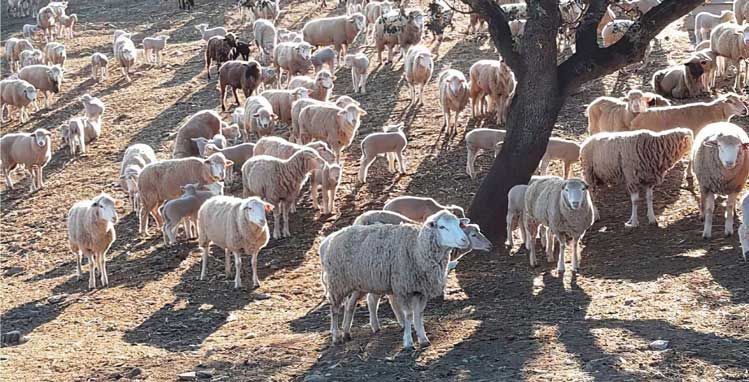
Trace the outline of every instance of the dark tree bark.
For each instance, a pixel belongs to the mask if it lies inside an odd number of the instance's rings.
[[[476,12],[486,15],[492,41],[515,74],[518,82],[506,125],[507,133],[503,147],[477,191],[469,210],[469,215],[495,244],[501,243],[506,235],[507,192],[516,184],[526,184],[535,171],[544,152],[558,115],[568,96],[575,93],[583,84],[641,60],[650,41],[665,27],[701,4],[704,0],[665,0],[638,19],[620,41],[607,48],[598,47],[596,28],[611,0],[590,0],[576,30],[576,52],[559,65],[557,61],[556,35],[561,22],[557,0],[528,0],[528,19],[521,43],[522,53],[514,50],[507,19],[499,6],[492,0],[461,0]]]

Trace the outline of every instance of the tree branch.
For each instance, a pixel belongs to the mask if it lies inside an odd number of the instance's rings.
[[[469,6],[476,12],[484,16],[488,24],[488,28],[494,44],[496,46],[504,60],[514,71],[522,67],[519,53],[513,50],[513,41],[507,18],[501,8],[496,2],[489,0],[460,0]]]
[[[589,0],[587,12],[583,15],[582,20],[576,31],[575,41],[576,47],[575,51],[587,51],[598,47],[597,43],[598,35],[597,29],[600,22],[607,10],[609,0]]]
[[[653,8],[634,23],[619,41],[607,48],[591,47],[589,42],[583,41],[584,49],[579,49],[568,59],[559,66],[558,77],[561,93],[565,96],[575,92],[585,83],[589,81],[611,73],[629,64],[641,61],[650,41],[668,25],[703,3],[704,0],[663,0],[659,5]],[[588,31],[585,35],[590,36]]]

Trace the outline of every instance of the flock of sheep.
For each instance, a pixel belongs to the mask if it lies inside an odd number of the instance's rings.
[[[210,244],[224,249],[227,277],[234,257],[234,288],[241,287],[241,252],[251,257],[253,286],[258,288],[257,256],[270,240],[290,236],[289,215],[295,212],[303,186],[308,183],[313,206],[325,214],[333,213],[343,170],[342,154],[355,139],[367,107],[346,95],[331,99],[338,63],[351,68],[354,93],[365,93],[370,63],[367,54],[349,49],[359,40],[374,46],[381,64],[403,60],[403,75],[412,104],[423,103],[424,89],[435,77],[447,136],[456,135],[460,113],[471,103],[472,119],[493,112],[499,125],[504,124],[515,92],[516,78],[501,58],[480,60],[471,65],[468,77],[457,69],[446,69],[435,75],[434,61],[446,28],[452,28],[453,9],[439,0],[431,2],[426,10],[399,8],[388,1],[347,0],[345,15],[309,20],[299,32],[276,27],[280,11],[277,0],[247,0],[238,4],[250,17],[254,41],[243,41],[223,27],[196,26],[205,42],[205,60],[208,79],[211,61],[216,61],[222,111],[229,86],[237,104],[228,123],[212,109],[195,112],[172,135],[172,159],[159,160],[150,146],[136,143],[125,150],[117,185],[126,195],[139,220],[139,233],[148,235],[150,217],[161,228],[166,246],[177,241],[180,226],[187,238],[197,238],[202,257],[201,280],[205,278]],[[745,50],[749,50],[749,29],[737,23],[749,9],[737,0],[735,16],[699,14],[695,30],[701,45],[684,64],[655,73],[652,86],[658,94],[632,89],[623,98],[599,97],[587,109],[590,137],[581,143],[552,137],[539,167],[543,175],[552,159],[564,162],[564,176],[537,176],[527,185],[517,185],[508,193],[507,240],[512,247],[514,226],[520,221],[522,239],[529,251],[530,265],[536,266],[536,237],[540,234],[549,261],[554,261],[554,242],[559,244],[557,270],[565,271],[565,245],[572,244],[571,271],[579,272],[578,242],[599,216],[588,189],[623,181],[632,200],[632,214],[626,226],[637,227],[640,193],[644,190],[649,224],[658,223],[653,208],[653,190],[676,163],[689,156],[688,177],[696,176],[701,194],[700,211],[704,218],[704,237],[709,240],[716,194],[728,196],[724,234],[732,234],[735,201],[749,174],[749,136],[729,119],[749,114],[743,99],[732,92],[707,101],[674,106],[664,97],[685,98],[708,92],[730,63],[736,64],[738,85]],[[492,249],[477,225],[469,222],[460,206],[446,206],[426,197],[402,196],[388,201],[382,210],[365,212],[351,225],[325,237],[319,248],[323,282],[331,312],[331,330],[334,343],[349,338],[354,309],[359,299],[366,293],[372,330],[378,332],[377,308],[381,295],[386,295],[404,332],[403,347],[413,348],[410,326],[414,325],[420,346],[428,346],[422,315],[428,300],[443,293],[447,274],[467,251]],[[72,36],[77,16],[66,14],[67,2],[52,2],[37,11],[37,24],[23,26],[24,38],[8,38],[4,54],[14,74],[0,82],[3,121],[17,109],[22,123],[30,118],[26,109],[44,93],[46,105],[62,85],[66,47],[53,39]],[[106,253],[114,241],[120,200],[105,193],[75,204],[68,214],[69,247],[76,257],[79,278],[84,254],[89,263],[89,288],[95,288],[97,270],[103,287],[107,285]],[[13,176],[22,170],[30,174],[31,192],[44,186],[42,170],[51,158],[51,132],[41,128],[31,133],[10,133],[0,138],[0,157],[7,187],[13,188]],[[405,173],[408,142],[403,123],[388,125],[362,138],[358,182],[367,182],[368,167],[380,156],[386,156],[389,171]],[[64,123],[59,132],[71,155],[81,155],[101,134],[105,104],[88,93],[80,98],[84,112]],[[646,13],[658,1],[632,0],[609,9],[599,28],[604,45],[614,43],[632,22],[616,16]],[[475,178],[474,160],[481,151],[500,152],[505,130],[478,128],[466,133],[467,173]],[[113,60],[129,83],[139,52],[128,31],[113,31]],[[146,59],[159,64],[169,36],[144,37],[142,44]],[[523,34],[525,3],[501,5],[510,16],[515,39]],[[104,81],[110,61],[104,52],[91,54],[92,78]],[[583,10],[577,2],[561,1],[562,17],[574,20]],[[224,195],[224,182],[242,185],[242,198]],[[749,229],[743,224],[739,229],[743,252],[749,251]],[[560,31],[560,46],[573,46],[574,31]],[[484,20],[474,13],[468,32],[480,30]],[[582,179],[570,177],[575,162],[582,164]],[[34,49],[34,36],[44,40],[45,50]],[[744,197],[741,210],[749,217],[749,198]],[[431,50],[424,42],[426,31],[433,35]],[[272,211],[274,219],[272,235],[266,217]],[[384,63],[381,53],[387,48],[389,57]],[[338,325],[343,315],[343,335]],[[236,90],[246,97],[241,103]]]

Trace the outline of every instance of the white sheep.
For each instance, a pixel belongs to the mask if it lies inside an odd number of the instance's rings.
[[[44,38],[46,42],[54,40],[55,28],[56,27],[55,12],[49,4],[38,11],[36,20],[38,26],[44,33]]]
[[[707,62],[703,56],[691,56],[684,64],[674,66],[657,71],[653,76],[652,81],[652,85],[656,93],[664,96],[676,98],[685,98],[696,97],[705,91],[703,77],[705,74],[705,66]]]
[[[405,57],[404,66],[404,77],[409,87],[411,104],[423,104],[423,94],[424,88],[431,78],[434,67],[433,57],[429,49],[422,45],[414,45],[408,49]]]
[[[325,162],[314,149],[305,148],[298,151],[289,158],[285,160],[266,155],[255,155],[242,165],[243,191],[243,197],[257,196],[275,205],[278,209],[274,214],[274,222],[273,239],[290,236],[288,217],[291,207],[295,204],[299,192],[309,173],[324,166]],[[281,216],[283,216],[283,235],[281,229]]]
[[[740,25],[730,22],[725,22],[714,27],[710,35],[710,46],[711,50],[724,59],[734,63],[738,69],[734,84],[734,90],[738,89],[743,70],[741,63],[745,57],[749,56],[749,25]]]
[[[307,76],[297,76],[292,78],[288,85],[287,89],[295,89],[301,87],[309,89],[310,91],[308,95],[311,98],[321,101],[327,101],[331,94],[334,86],[334,82],[336,78],[331,72],[326,69],[323,69],[315,74],[314,79]]]
[[[288,72],[287,86],[292,76],[306,73],[311,64],[312,45],[306,42],[283,42],[276,45],[273,54],[273,62],[278,74],[279,82],[282,80],[284,71]]]
[[[327,65],[330,72],[335,74],[336,64],[338,59],[337,53],[333,48],[329,47],[325,47],[316,50],[312,55],[310,61],[314,68],[315,73],[316,73],[323,69],[324,65]]]
[[[130,38],[129,34],[120,35],[115,41],[114,48],[114,54],[115,60],[121,65],[121,71],[129,83],[131,81],[129,74],[131,70],[135,66],[137,59],[137,51],[133,42]]]
[[[468,82],[463,73],[458,70],[452,69],[446,69],[438,75],[439,97],[439,104],[443,115],[445,132],[448,137],[456,134],[458,121],[460,114],[465,108],[469,100],[470,94]],[[455,113],[454,122],[450,125],[450,117],[453,112]]]
[[[372,210],[361,214],[357,217],[352,225],[360,225],[387,224],[396,225],[404,223],[409,224],[419,224],[419,223],[407,217],[396,212],[383,210]]]
[[[469,73],[470,77],[470,87],[472,111],[472,115],[475,119],[479,114],[483,114],[492,108],[496,109],[497,121],[498,124],[504,124],[506,120],[510,104],[514,95],[516,84],[516,80],[514,74],[506,63],[500,60],[479,60],[471,66]],[[489,97],[491,103],[487,106],[486,97]]]
[[[152,37],[147,37],[142,40],[143,49],[146,60],[146,62],[151,62],[152,55],[157,65],[160,65],[161,61],[162,51],[165,50],[167,42],[170,36],[164,35],[160,35]]]
[[[314,139],[318,139],[326,142],[336,155],[336,163],[340,162],[342,150],[346,148],[351,144],[360,124],[360,117],[367,115],[366,111],[354,104],[349,105],[343,108],[325,104],[318,105],[313,104],[303,108],[300,113],[298,121],[299,134],[298,139],[303,143],[307,143]]]
[[[18,108],[20,121],[23,123],[27,122],[30,118],[26,109],[28,105],[35,101],[37,96],[37,90],[33,85],[21,79],[5,79],[0,81],[0,122],[4,123],[11,120],[12,114],[11,106]],[[4,111],[7,106],[8,110],[8,121],[4,117]]]
[[[91,55],[91,66],[92,78],[97,81],[101,81],[99,80],[108,77],[108,71],[107,67],[109,62],[107,56],[102,53],[96,52]]]
[[[742,218],[742,222],[738,230],[738,235],[740,240],[741,248],[741,253],[743,258],[746,263],[747,261],[747,255],[749,252],[749,222],[746,220],[749,220],[749,192],[746,192],[742,198],[741,203]]]
[[[356,93],[366,94],[366,84],[368,76],[369,63],[369,59],[364,53],[357,53],[355,54],[347,54],[344,58],[344,66],[351,69],[353,91]]]
[[[580,179],[564,179],[553,176],[540,177],[530,184],[526,190],[524,200],[524,211],[523,215],[526,243],[530,253],[529,257],[531,266],[535,267],[537,263],[536,259],[535,238],[540,224],[548,228],[546,249],[548,261],[553,261],[553,246],[551,242],[551,237],[556,237],[560,245],[560,249],[557,269],[560,273],[565,271],[565,263],[564,258],[565,248],[570,240],[572,244],[572,272],[579,272],[579,266],[578,243],[586,231],[594,222],[594,208],[588,190],[588,185]]]
[[[580,153],[580,145],[576,142],[554,137],[550,137],[546,150],[539,167],[539,173],[546,176],[549,163],[553,160],[561,160],[564,165],[564,170],[563,175],[564,179],[570,178],[569,177],[572,165],[579,161]]]
[[[61,131],[63,142],[67,142],[69,147],[71,156],[78,154],[81,155],[86,153],[86,137],[85,130],[86,120],[81,117],[74,117],[62,125]]]
[[[509,245],[510,249],[514,246],[513,233],[516,224],[520,226],[521,238],[523,245],[527,240],[525,234],[525,230],[523,226],[523,218],[525,194],[529,185],[525,184],[520,184],[512,187],[508,193],[508,205],[506,219],[506,224],[507,232],[506,243]]]
[[[749,20],[749,1],[745,0],[734,0],[733,3],[733,10],[735,15],[735,21],[739,24],[744,24],[744,20],[745,21]]]
[[[338,54],[339,58],[345,56],[348,45],[352,44],[360,32],[364,30],[366,21],[365,16],[360,13],[349,15],[317,18],[307,22],[301,30],[304,40],[312,45],[317,47],[329,45],[333,45]]]
[[[420,346],[425,347],[430,344],[423,326],[423,312],[427,302],[431,298],[443,295],[450,252],[455,248],[468,248],[469,241],[462,229],[460,220],[447,211],[440,211],[427,219],[423,224],[350,226],[335,232],[324,239],[319,249],[322,268],[322,281],[330,304],[331,318],[331,331],[333,344],[350,338],[350,330],[355,302],[360,292],[393,295],[397,306],[402,309],[404,331],[403,346],[407,349],[414,348],[411,331],[412,321],[415,326]],[[346,304],[343,322],[343,336],[339,332],[339,324],[344,303]]]
[[[694,21],[694,27],[695,43],[698,44],[706,40],[710,40],[710,35],[713,28],[717,25],[726,22],[735,22],[736,18],[734,12],[729,10],[724,10],[718,15],[708,12],[701,12],[696,15]]]
[[[218,113],[212,110],[203,110],[194,114],[177,130],[172,153],[172,158],[181,158],[199,156],[200,154],[196,143],[191,139],[201,137],[210,139],[221,132],[222,125],[222,121]]]
[[[154,150],[149,146],[145,144],[135,144],[128,147],[124,153],[120,168],[119,184],[121,189],[128,194],[129,201],[133,212],[138,211],[138,178],[144,168],[148,165],[157,161]]]
[[[497,143],[503,141],[506,134],[506,130],[502,130],[483,128],[478,128],[470,131],[466,134],[465,138],[467,153],[466,173],[473,179],[475,178],[475,160],[480,151],[493,151],[495,157],[499,153],[498,149],[502,146],[497,146]]]
[[[31,173],[31,178],[30,191],[33,192],[40,189],[44,186],[43,177],[43,169],[51,158],[51,133],[47,130],[39,128],[32,133],[9,133],[0,138],[0,165],[2,168],[7,188],[12,190],[13,184],[11,177],[11,173],[19,164],[24,166],[25,169]]]
[[[37,65],[44,64],[44,55],[42,51],[38,49],[28,50],[29,49],[22,51],[19,57],[20,64],[20,68],[32,65]]]
[[[222,153],[226,158],[234,163],[234,167],[239,168],[240,172],[242,166],[246,160],[253,156],[255,144],[251,143],[242,143],[224,148],[220,148],[212,143],[208,143],[205,147],[203,152],[205,156],[209,156],[215,153]],[[229,168],[226,175],[227,182],[233,182],[234,176],[234,168]]]
[[[436,213],[441,210],[446,210],[461,218],[465,218],[465,213],[462,207],[455,205],[443,205],[431,198],[426,197],[408,196],[401,196],[388,200],[384,205],[383,210],[400,213],[400,214],[420,223],[426,221],[428,217]]]
[[[6,59],[8,62],[11,72],[19,70],[20,58],[20,54],[25,50],[34,50],[33,44],[27,39],[9,38],[6,42],[4,51]]]
[[[245,136],[248,142],[253,132],[260,138],[271,134],[273,130],[277,116],[273,111],[273,107],[265,97],[259,95],[250,97],[245,100],[244,113],[244,124],[246,131]]]
[[[208,28],[209,25],[207,23],[203,23],[195,26],[195,27],[201,34],[202,40],[207,42],[211,37],[218,36],[226,36],[227,31],[224,27],[220,27]]]
[[[212,144],[216,146],[220,149],[222,149],[228,146],[226,139],[223,135],[219,134],[213,136],[210,140],[203,137],[191,138],[198,148],[198,152],[200,157],[206,157],[205,148],[208,144]]]
[[[298,100],[308,98],[310,94],[310,90],[305,87],[298,87],[287,90],[267,90],[261,93],[261,96],[266,98],[271,105],[274,113],[278,118],[278,121],[282,122],[288,125],[292,123],[291,116],[291,111],[293,103]]]
[[[78,19],[77,14],[72,14],[68,15],[64,14],[59,18],[60,36],[66,36],[70,38],[74,38],[74,30],[76,23],[77,25]]]
[[[632,121],[638,114],[647,110],[650,99],[640,90],[633,89],[628,92],[623,99],[603,96],[597,98],[589,104],[585,111],[588,118],[588,130],[591,135],[600,132],[606,132],[627,131]]]
[[[115,224],[119,221],[116,209],[120,203],[107,194],[103,193],[92,200],[80,201],[73,205],[67,216],[68,238],[70,248],[76,257],[77,269],[77,276],[80,280],[82,271],[81,264],[83,255],[87,256],[89,267],[89,289],[96,288],[95,269],[99,270],[102,286],[108,286],[108,277],[106,265],[106,256],[107,252],[116,238]]]
[[[677,128],[657,133],[646,130],[640,130],[628,132],[606,133],[595,134],[584,141],[581,148],[580,157],[583,170],[583,177],[588,184],[595,189],[606,184],[614,184],[623,179],[627,191],[630,195],[632,206],[631,218],[625,224],[626,228],[639,226],[637,208],[640,198],[640,189],[645,188],[648,222],[652,224],[658,224],[653,208],[653,188],[662,183],[666,173],[691,149],[693,134],[689,129]]]
[[[66,49],[64,45],[60,43],[55,42],[51,42],[46,45],[44,49],[45,57],[44,65],[59,65],[60,67],[64,67],[64,64],[67,57],[66,54]]]
[[[37,89],[37,98],[40,92],[45,98],[45,106],[49,108],[49,102],[51,97],[50,93],[56,94],[60,92],[63,80],[63,72],[62,68],[56,65],[51,66],[43,65],[31,65],[20,69],[18,73],[18,78],[26,81],[31,84]],[[38,107],[34,108],[38,111]]]
[[[271,21],[263,19],[256,19],[253,24],[253,32],[254,40],[261,52],[261,56],[259,61],[264,62],[270,61],[278,41],[276,28]]]
[[[716,195],[727,195],[725,210],[725,224],[724,233],[726,237],[733,234],[734,213],[737,195],[741,192],[749,174],[749,136],[740,126],[727,122],[720,122],[707,125],[695,136],[692,152],[692,159],[694,163],[694,171],[699,184],[700,194],[700,216],[704,218],[703,239],[711,239],[712,217],[714,211]]]
[[[184,224],[186,237],[191,238],[197,237],[197,230],[196,226],[198,210],[207,199],[220,194],[209,190],[200,190],[200,184],[188,184],[181,187],[183,193],[179,198],[170,200],[160,207],[159,211],[164,219],[164,224],[162,230],[165,246],[177,241],[176,236],[178,227]]]
[[[37,24],[24,24],[22,28],[22,33],[25,39],[32,39],[37,33],[42,31]]]
[[[198,242],[202,255],[201,280],[205,280],[208,256],[211,243],[221,247],[225,250],[225,270],[227,277],[230,271],[229,252],[234,253],[235,269],[234,288],[240,288],[242,284],[240,275],[242,270],[240,253],[243,249],[247,255],[251,256],[251,261],[253,277],[253,287],[258,288],[260,284],[257,274],[257,258],[259,251],[267,245],[270,237],[265,213],[272,211],[274,206],[256,197],[241,199],[229,196],[215,196],[205,202],[198,212]]]
[[[358,180],[362,183],[366,182],[369,166],[376,160],[378,156],[385,154],[388,164],[388,170],[392,172],[396,171],[395,161],[397,160],[398,164],[398,169],[401,174],[405,174],[405,162],[403,154],[406,148],[408,142],[403,130],[404,124],[401,122],[400,124],[384,126],[382,132],[371,133],[364,138],[361,143],[361,149],[362,155],[360,161],[360,167],[358,175]]]
[[[79,98],[80,103],[81,102],[84,107],[84,112],[87,119],[92,122],[100,122],[103,114],[105,110],[105,105],[101,99],[94,97],[89,94],[85,94]]]
[[[631,122],[629,128],[631,130],[647,129],[655,131],[661,131],[677,127],[689,128],[696,135],[705,125],[715,122],[728,121],[734,116],[748,116],[749,112],[741,97],[734,93],[726,93],[709,102],[698,102],[672,106],[650,108],[639,113]]]

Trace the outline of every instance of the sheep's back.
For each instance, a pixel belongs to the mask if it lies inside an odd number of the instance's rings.
[[[258,250],[268,244],[269,237],[267,225],[261,228],[249,221],[241,208],[243,199],[227,196],[214,196],[203,203],[198,212],[198,226],[201,243],[205,237],[218,246],[232,251],[249,250]]]
[[[138,179],[138,187],[141,197],[158,202],[177,198],[182,194],[181,186],[197,183],[206,184],[207,182],[203,179],[205,167],[202,160],[197,158],[185,158],[168,160],[150,164],[145,167]]]
[[[193,114],[187,122],[179,128],[175,140],[173,152],[173,159],[182,158],[199,155],[198,147],[191,139],[202,137],[207,139],[211,139],[215,135],[220,133],[221,129],[221,120],[215,112],[209,111],[201,111]]]

